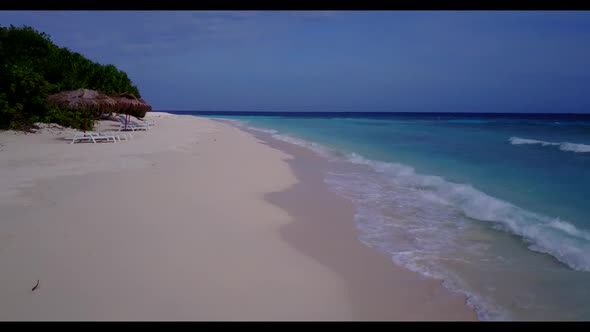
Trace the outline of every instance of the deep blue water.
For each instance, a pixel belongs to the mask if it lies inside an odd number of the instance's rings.
[[[353,201],[357,207],[356,223],[365,244],[390,254],[394,262],[426,275],[443,279],[448,288],[466,294],[482,319],[556,319],[589,320],[590,314],[590,114],[496,114],[440,113],[362,113],[170,112],[239,120],[241,126],[262,129],[275,138],[311,148],[333,160],[334,170],[326,174],[325,183],[335,192]],[[338,168],[346,163],[356,168]]]

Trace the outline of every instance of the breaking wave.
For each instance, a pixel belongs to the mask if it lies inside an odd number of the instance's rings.
[[[538,144],[544,146],[559,146],[559,150],[579,153],[586,153],[590,152],[590,145],[576,143],[564,142],[549,142],[531,139],[522,138],[516,137],[511,137],[509,140],[511,144],[515,145],[534,144]]]

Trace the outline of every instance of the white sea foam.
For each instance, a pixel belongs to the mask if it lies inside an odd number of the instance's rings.
[[[590,233],[586,231],[577,229],[574,225],[565,221],[541,215],[515,206],[510,203],[490,196],[478,190],[467,184],[459,184],[450,182],[439,176],[417,174],[412,167],[403,164],[369,160],[356,153],[351,153],[347,158],[350,162],[371,167],[374,171],[387,175],[388,180],[398,189],[404,188],[410,191],[417,191],[422,200],[426,199],[456,208],[467,217],[483,221],[495,223],[503,229],[520,236],[529,244],[531,250],[540,251],[551,255],[574,270],[590,272],[590,255],[583,254],[590,251]],[[295,137],[273,133],[272,137],[289,143],[308,148],[325,156],[333,156],[332,151],[319,144]],[[365,191],[364,199],[369,201],[374,200],[382,188],[374,188]],[[542,141],[515,138],[516,144],[537,144]],[[361,179],[354,185],[358,188],[370,189],[365,179]],[[402,197],[397,201],[405,201]],[[543,142],[547,144],[555,144],[548,142]]]
[[[549,142],[531,139],[522,138],[516,137],[511,137],[509,140],[511,144],[515,145],[532,144],[539,144],[543,146],[559,146],[559,149],[563,151],[567,151],[579,153],[586,153],[590,152],[590,145],[576,143],[562,142],[559,143],[555,142]]]
[[[252,130],[256,131],[271,134],[275,134],[279,132],[273,129],[267,129],[254,127],[248,126],[247,128],[251,130]]]
[[[581,153],[586,153],[590,152],[590,145],[571,143],[566,142],[560,144],[560,149],[564,151],[569,151]]]
[[[210,118],[210,119],[221,122],[230,124],[231,125],[242,128],[246,126],[247,122],[247,121],[239,119],[221,118]]]
[[[516,137],[512,137],[508,140],[514,145],[529,144],[540,144],[544,146],[551,145],[559,145],[559,143],[554,143],[530,139]]]
[[[230,122],[242,122],[239,120],[233,119],[221,117],[210,117],[210,119],[215,120],[220,120]]]
[[[292,136],[283,134],[279,134],[278,130],[262,128],[253,126],[248,126],[247,121],[236,120],[232,120],[235,125],[246,129],[267,134],[270,134],[272,138],[285,142],[306,148],[311,150],[327,158],[332,159],[334,156],[334,151],[320,144],[313,142],[308,141]]]
[[[545,216],[528,211],[496,198],[490,196],[466,184],[458,184],[449,182],[440,177],[416,174],[413,168],[399,164],[368,160],[354,153],[348,158],[352,163],[363,164],[371,167],[378,172],[387,174],[394,185],[426,191],[426,196],[435,197],[437,201],[454,207],[458,209],[469,218],[496,223],[514,234],[522,236],[525,241],[531,244],[532,249],[550,254],[573,269],[586,272],[590,271],[590,257],[584,253],[590,252],[590,233],[584,230],[577,229],[574,225],[565,221]]]
[[[275,134],[271,136],[278,140],[304,147],[309,149],[323,156],[328,158],[332,158],[333,154],[332,150],[320,144],[313,142],[311,142],[291,136],[279,134]]]

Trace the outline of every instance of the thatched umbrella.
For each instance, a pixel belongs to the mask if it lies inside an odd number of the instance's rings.
[[[111,110],[116,104],[115,100],[106,95],[100,93],[94,90],[84,89],[77,89],[79,90],[65,91],[47,97],[48,102],[62,108],[79,110],[83,110],[84,116],[83,130],[86,131],[86,111],[104,111]]]
[[[119,95],[111,97],[116,102],[115,107],[118,112],[122,112],[126,114],[125,121],[125,130],[130,119],[130,111],[151,111],[151,106],[141,98],[137,98],[135,95],[128,93],[124,93]]]
[[[152,111],[152,109],[151,105],[149,105],[146,101],[141,98],[137,99],[144,105],[143,109],[145,109],[147,113],[148,112]]]

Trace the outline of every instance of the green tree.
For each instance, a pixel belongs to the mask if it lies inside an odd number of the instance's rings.
[[[45,101],[48,94],[63,91],[85,88],[96,90],[111,95],[123,93],[131,93],[141,98],[138,87],[133,85],[127,74],[111,64],[103,65],[92,61],[81,54],[64,47],[59,47],[52,42],[49,35],[27,26],[19,27],[12,26],[6,27],[0,26],[0,128],[26,128],[36,121],[55,121],[60,124],[78,127],[82,125],[75,112],[57,109],[46,105]]]
[[[30,124],[39,120],[41,115],[45,110],[45,99],[50,92],[54,91],[54,87],[49,83],[39,74],[35,72],[29,67],[22,67],[15,65],[10,66],[5,66],[2,73],[3,81],[7,83],[0,91],[0,118],[0,126],[21,129],[27,128]]]

